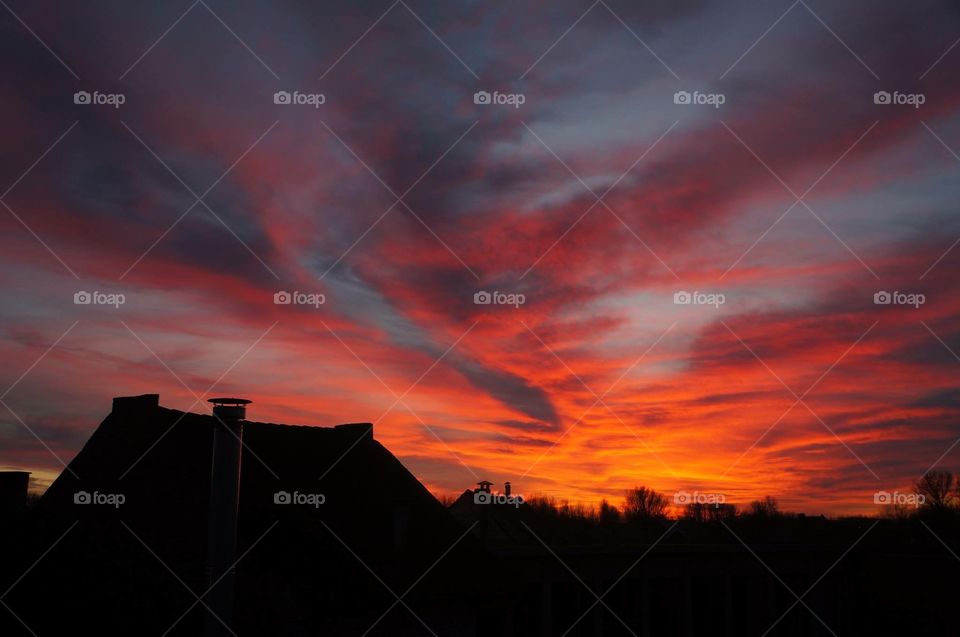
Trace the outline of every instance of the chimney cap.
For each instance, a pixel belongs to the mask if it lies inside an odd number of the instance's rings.
[[[218,406],[240,406],[249,404],[253,401],[247,399],[235,398],[210,398],[208,402]]]

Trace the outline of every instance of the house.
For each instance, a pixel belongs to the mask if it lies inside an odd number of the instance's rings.
[[[430,634],[473,635],[477,623],[474,581],[455,574],[484,571],[474,538],[375,437],[370,423],[320,427],[244,422],[239,499],[234,632],[241,634],[360,634],[377,622],[370,635]],[[5,538],[6,547],[18,542],[24,549],[7,561],[2,576],[16,577],[51,545],[56,545],[3,600],[34,631],[44,635],[90,630],[100,634],[164,634],[198,635],[206,610],[197,600],[207,589],[204,573],[214,417],[160,407],[157,394],[114,398],[113,409],[41,499],[20,538]]]

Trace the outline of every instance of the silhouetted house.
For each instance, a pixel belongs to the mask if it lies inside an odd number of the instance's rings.
[[[505,483],[503,494],[497,494],[492,491],[493,482],[483,480],[478,482],[476,489],[466,489],[448,508],[451,514],[462,523],[473,528],[473,534],[483,542],[486,547],[493,543],[523,542],[529,538],[529,533],[521,524],[520,508],[526,506],[519,502],[515,505],[499,502],[495,495],[509,496],[509,482]]]
[[[371,424],[347,424],[329,428],[245,422],[240,497],[235,631],[239,634],[361,634],[377,622],[370,635],[427,634],[421,621],[439,634],[471,635],[476,622],[473,580],[453,575],[480,568],[474,539],[388,450],[374,439]],[[65,533],[55,547],[4,600],[33,630],[41,634],[60,634],[95,628],[98,634],[161,634],[172,625],[172,634],[198,634],[204,608],[195,598],[203,594],[213,417],[159,407],[158,395],[114,398],[113,409],[69,466],[49,488],[38,505],[30,540],[36,549],[23,552],[23,560],[33,560]],[[57,613],[46,612],[48,600],[57,600]]]

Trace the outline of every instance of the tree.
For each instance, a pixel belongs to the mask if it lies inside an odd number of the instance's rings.
[[[695,522],[701,523],[722,520],[732,520],[736,515],[736,509],[735,505],[726,503],[709,503],[696,502],[685,505],[682,516]]]
[[[665,517],[665,513],[668,503],[666,498],[658,492],[644,486],[640,486],[626,491],[623,509],[624,515],[627,519],[636,520],[646,520]]]
[[[620,512],[616,506],[612,505],[604,498],[599,505],[598,516],[599,523],[603,525],[608,524],[615,524],[620,522]]]
[[[915,493],[924,496],[924,506],[936,510],[946,509],[953,503],[955,495],[953,491],[954,483],[954,476],[950,472],[937,470],[926,473],[915,485]]]
[[[750,503],[749,515],[760,518],[772,518],[780,516],[779,505],[776,499],[770,496],[767,496],[762,499]]]
[[[710,505],[708,509],[708,519],[712,521],[723,520],[731,520],[735,518],[737,514],[737,510],[735,505],[731,503],[721,503],[714,505]]]

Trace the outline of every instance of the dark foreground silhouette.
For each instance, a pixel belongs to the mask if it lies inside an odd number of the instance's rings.
[[[680,520],[666,519],[656,493],[634,490],[622,510],[606,504],[591,512],[540,499],[521,502],[484,484],[445,507],[374,437],[369,423],[322,428],[244,422],[233,617],[223,634],[250,635],[660,636],[841,635],[960,635],[960,617],[954,607],[960,588],[960,522],[947,502],[898,519],[849,518],[837,520],[781,514],[770,500],[739,514],[729,507],[692,507]],[[40,500],[24,507],[14,494],[26,486],[24,474],[6,474],[0,501],[0,635],[200,635],[210,614],[209,574],[205,573],[214,417],[160,408],[157,395],[114,399],[113,411]]]

